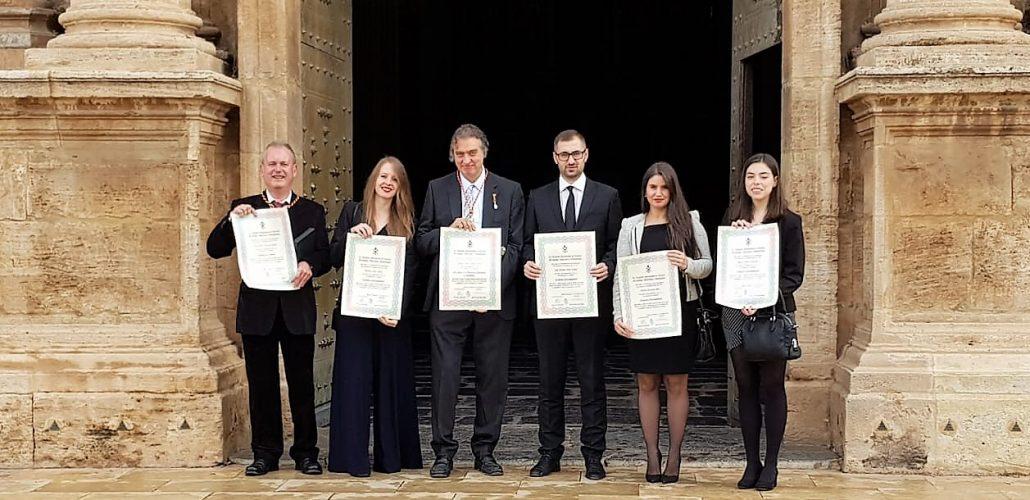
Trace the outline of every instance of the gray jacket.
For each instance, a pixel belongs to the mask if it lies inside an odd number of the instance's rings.
[[[687,281],[685,302],[695,300],[699,297],[694,280],[703,279],[711,273],[713,266],[707,234],[700,221],[698,211],[691,211],[692,227],[695,240],[701,256],[697,258],[687,255],[691,258],[683,277]],[[639,253],[640,240],[644,229],[645,215],[642,213],[637,215],[623,219],[617,243],[617,258]],[[622,320],[620,295],[618,285],[619,279],[618,268],[617,266],[613,278],[613,298],[614,320]]]

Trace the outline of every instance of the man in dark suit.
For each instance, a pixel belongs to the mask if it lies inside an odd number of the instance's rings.
[[[314,410],[313,356],[316,325],[316,304],[311,278],[323,275],[330,269],[328,262],[328,239],[323,205],[293,194],[291,187],[297,173],[296,156],[287,143],[273,142],[266,147],[260,169],[261,178],[267,188],[261,194],[233,200],[230,212],[215,226],[207,240],[207,253],[215,259],[230,256],[236,245],[230,215],[249,216],[257,209],[286,207],[289,212],[298,263],[298,273],[291,283],[298,289],[291,291],[272,291],[253,289],[241,282],[238,301],[236,329],[241,334],[247,378],[254,461],[245,470],[247,476],[259,476],[278,469],[278,462],[283,450],[283,439],[279,371],[279,345],[282,349],[288,386],[290,407],[294,428],[294,443],[289,453],[295,461],[295,468],[306,474],[322,474],[318,460],[317,435]]]
[[[417,251],[431,264],[425,308],[429,313],[431,331],[432,389],[432,447],[436,457],[430,471],[431,477],[440,478],[450,476],[458,445],[453,436],[454,420],[460,381],[460,369],[463,347],[468,336],[472,334],[476,379],[476,416],[471,444],[476,469],[488,475],[503,475],[503,470],[492,455],[499,438],[508,382],[509,349],[516,310],[516,287],[513,280],[518,268],[523,237],[524,209],[523,192],[518,184],[486,170],[483,163],[489,147],[486,135],[475,125],[467,124],[459,127],[453,134],[450,145],[450,158],[456,166],[456,171],[430,182],[425,199],[416,235]],[[501,273],[502,309],[498,311],[440,311],[438,298],[440,227],[449,227],[472,231],[482,228],[501,228]]]
[[[560,461],[564,451],[565,425],[564,395],[566,378],[566,367],[570,344],[574,353],[580,386],[582,420],[581,439],[587,479],[598,480],[606,477],[601,457],[606,448],[607,411],[604,378],[604,357],[605,337],[611,329],[612,295],[610,274],[614,273],[616,262],[616,245],[622,220],[621,204],[617,191],[612,187],[587,179],[583,172],[589,156],[585,138],[575,130],[565,130],[556,137],[552,156],[560,175],[558,180],[531,191],[526,207],[525,242],[523,246],[524,275],[534,281],[541,277],[541,268],[535,261],[534,234],[539,233],[594,231],[596,256],[601,260],[589,272],[598,282],[598,317],[566,319],[535,319],[534,324],[539,355],[540,379],[538,411],[539,421],[540,459],[530,472],[531,477],[541,477],[560,470]]]

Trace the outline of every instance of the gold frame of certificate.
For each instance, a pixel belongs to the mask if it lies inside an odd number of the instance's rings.
[[[256,209],[253,215],[239,216],[235,214],[230,215],[237,248],[237,259],[241,278],[249,288],[264,290],[287,291],[298,289],[291,283],[298,273],[298,265],[292,233],[292,228],[287,208]]]
[[[735,228],[721,225],[718,229],[718,245],[715,295],[716,303],[733,309],[754,308],[762,308],[775,305],[779,296],[779,275],[780,259],[779,230],[777,224],[763,224],[745,228]]]
[[[578,232],[540,233],[534,235],[534,245],[536,262],[542,269],[541,277],[536,281],[536,293],[537,315],[538,319],[549,319],[591,317],[598,317],[598,303],[596,279],[589,274],[590,270],[596,263],[595,233],[591,231]]]
[[[481,228],[472,232],[443,226],[440,230],[439,272],[438,292],[439,310],[501,310],[501,291],[501,228]]]
[[[668,259],[668,251],[659,251],[620,257],[617,264],[618,272],[618,282],[614,285],[619,287],[622,315],[622,319],[634,332],[633,339],[647,339],[682,336],[682,307],[679,284],[680,275],[677,269]]]
[[[340,311],[341,315],[365,318],[377,318],[384,317],[396,320],[401,320],[404,288],[404,277],[407,241],[404,237],[375,235],[367,239],[353,233],[347,233],[347,239],[340,300]]]

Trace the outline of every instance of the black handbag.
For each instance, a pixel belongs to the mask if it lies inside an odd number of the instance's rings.
[[[714,323],[718,316],[715,312],[707,308],[704,303],[703,291],[699,280],[693,280],[698,290],[698,302],[696,316],[698,339],[698,346],[697,353],[695,358],[698,363],[705,363],[714,360],[717,355],[717,350],[713,338],[713,333]]]
[[[797,327],[795,322],[788,313],[781,311],[777,312],[774,304],[772,313],[757,313],[746,320],[743,327],[743,347],[745,355],[749,361],[791,360],[799,359],[802,354],[797,338]]]

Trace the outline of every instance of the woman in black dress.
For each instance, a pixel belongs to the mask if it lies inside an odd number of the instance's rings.
[[[665,251],[671,263],[679,269],[684,279],[680,283],[681,292],[682,335],[653,339],[635,339],[632,327],[623,321],[618,286],[614,293],[614,320],[617,333],[628,338],[630,369],[637,374],[639,415],[647,451],[647,471],[644,478],[649,482],[672,483],[678,481],[681,458],[681,449],[689,410],[688,375],[693,366],[697,348],[697,332],[696,315],[699,280],[711,273],[712,265],[707,235],[700,221],[698,212],[689,210],[675,171],[668,163],[659,162],[652,165],[645,173],[642,184],[642,213],[623,220],[618,240],[617,255],[622,257],[639,253]],[[662,456],[658,444],[660,413],[659,387],[664,383],[667,395],[667,417],[669,424],[670,446],[668,460],[663,471],[661,465]],[[618,269],[614,280],[618,283]]]
[[[759,312],[752,308],[736,309],[722,307],[722,320],[727,346],[732,362],[738,391],[740,420],[746,456],[746,467],[737,488],[746,489],[753,488],[764,491],[775,488],[778,474],[778,456],[785,430],[787,411],[785,387],[786,360],[755,362],[749,361],[742,350],[744,319]],[[753,225],[774,223],[779,226],[780,240],[780,261],[779,286],[782,296],[774,307],[779,311],[785,311],[792,316],[796,308],[793,294],[803,282],[805,254],[801,217],[789,210],[782,192],[779,164],[769,154],[757,154],[745,161],[743,174],[735,187],[735,203],[728,209],[724,222],[738,228],[745,228]],[[766,452],[764,466],[758,455],[763,415],[766,428]]]
[[[372,470],[387,473],[422,467],[414,382],[410,319],[404,316],[399,321],[386,318],[373,319],[341,316],[338,304],[332,316],[336,338],[331,406],[328,469],[333,472],[346,472],[358,477],[370,476],[368,451],[371,402],[375,409]],[[417,257],[412,243],[414,211],[409,181],[404,166],[396,157],[386,157],[378,162],[365,184],[362,203],[348,202],[342,209],[330,244],[330,261],[336,267],[343,267],[348,231],[366,238],[376,235],[402,236],[408,239],[404,273],[403,311],[407,309],[411,297]]]

